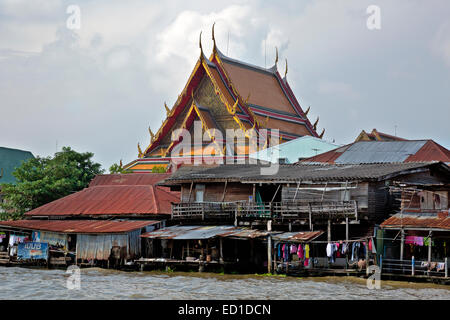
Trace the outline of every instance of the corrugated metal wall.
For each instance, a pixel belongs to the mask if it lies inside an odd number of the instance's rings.
[[[77,253],[77,259],[82,259],[86,260],[90,259],[105,260],[109,258],[112,246],[119,246],[127,250],[121,250],[121,258],[129,259],[140,256],[141,251],[140,230],[136,230],[125,234],[90,235],[84,234],[77,234],[77,243],[76,247]]]

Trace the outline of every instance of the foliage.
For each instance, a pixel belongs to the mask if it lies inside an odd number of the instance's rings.
[[[132,173],[132,170],[126,169],[124,169],[121,163],[119,164],[114,163],[114,164],[110,166],[109,171],[110,174],[123,174]]]
[[[14,219],[21,218],[24,212],[38,207],[87,187],[90,181],[98,174],[102,173],[101,164],[92,162],[93,153],[87,152],[83,153],[79,153],[69,147],[63,147],[62,151],[55,153],[54,157],[36,157],[23,162],[21,166],[16,169],[13,174],[17,181],[16,184],[5,184],[1,185],[2,195],[5,201],[0,207],[6,211],[0,214],[0,219]]]
[[[166,168],[162,166],[154,166],[152,169],[152,173],[164,173],[166,172]]]

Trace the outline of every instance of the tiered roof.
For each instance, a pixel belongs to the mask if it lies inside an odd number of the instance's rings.
[[[307,116],[304,112],[293,93],[286,78],[287,68],[287,61],[285,74],[282,78],[277,69],[278,55],[274,65],[270,68],[263,68],[251,65],[225,56],[216,46],[213,27],[212,33],[214,45],[212,54],[209,59],[204,55],[201,43],[201,33],[199,42],[200,50],[200,56],[183,90],[172,108],[165,106],[167,117],[155,135],[150,129],[151,141],[149,145],[143,152],[139,145],[139,158],[124,167],[137,171],[151,169],[150,160],[154,163],[163,163],[170,160],[170,152],[182,139],[172,140],[172,132],[180,127],[191,131],[194,120],[200,120],[205,131],[209,129],[219,130],[225,138],[225,130],[229,128],[240,129],[245,132],[254,129],[259,136],[261,128],[279,129],[279,139],[280,143],[304,136],[322,137],[323,133],[319,136],[316,131],[318,120],[312,125]],[[236,150],[224,150],[219,155],[236,154]],[[210,93],[206,100],[199,88]]]

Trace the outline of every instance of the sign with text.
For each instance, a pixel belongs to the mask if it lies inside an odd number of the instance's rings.
[[[47,260],[48,258],[48,243],[36,242],[28,242],[24,243],[19,243],[18,246],[18,255],[17,253],[18,260],[26,260],[30,259],[37,260],[42,259]]]

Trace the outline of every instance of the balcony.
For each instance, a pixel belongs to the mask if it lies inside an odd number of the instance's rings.
[[[231,220],[236,218],[243,219],[267,219],[282,220],[299,219],[307,220],[328,219],[351,218],[357,219],[358,214],[356,201],[312,202],[299,201],[293,202],[275,202],[257,203],[241,201],[242,202],[184,202],[172,205],[172,219],[177,220],[183,219],[202,220],[218,219]]]

